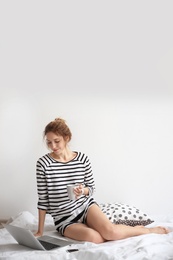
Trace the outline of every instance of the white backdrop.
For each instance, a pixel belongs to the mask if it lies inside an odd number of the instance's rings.
[[[84,152],[91,158],[97,190],[95,197],[100,202],[117,202],[128,203],[138,207],[150,214],[171,214],[173,210],[172,198],[173,144],[173,46],[172,29],[173,19],[171,5],[171,1],[60,1],[0,1],[0,8],[0,145],[0,218],[8,218],[26,209],[36,215],[37,197],[35,171],[36,160],[47,152],[42,136],[45,125],[50,121],[59,116],[65,118],[72,131],[73,137],[70,145],[72,149]]]

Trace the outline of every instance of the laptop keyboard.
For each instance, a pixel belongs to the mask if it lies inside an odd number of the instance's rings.
[[[50,250],[61,246],[54,244],[53,244],[49,242],[39,240],[39,241],[46,250]]]

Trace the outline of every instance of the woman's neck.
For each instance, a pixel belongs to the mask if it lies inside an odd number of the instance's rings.
[[[71,149],[66,149],[65,151],[60,154],[58,154],[58,155],[53,152],[49,154],[56,160],[62,162],[66,162],[70,161],[76,157],[76,153],[70,150]]]

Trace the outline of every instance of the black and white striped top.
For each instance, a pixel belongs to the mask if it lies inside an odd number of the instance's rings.
[[[46,210],[48,214],[49,213],[55,218],[57,219],[73,214],[75,210],[79,211],[79,209],[83,204],[87,205],[87,201],[89,201],[89,197],[92,196],[95,190],[95,185],[93,177],[91,165],[89,159],[84,153],[78,152],[74,159],[66,163],[60,162],[54,159],[48,154],[47,154],[40,158],[37,162],[36,170],[37,178],[38,200],[38,209]],[[89,195],[87,196],[82,195],[78,199],[73,201],[69,200],[67,190],[67,185],[70,184],[76,184],[80,183],[85,185],[89,190]]]

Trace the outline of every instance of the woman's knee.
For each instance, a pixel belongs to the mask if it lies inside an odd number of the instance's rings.
[[[115,240],[115,237],[118,236],[118,231],[113,223],[109,222],[111,223],[108,225],[103,225],[101,230],[100,232],[101,236],[105,239],[105,241]]]
[[[86,235],[86,241],[98,244],[98,243],[102,243],[106,241],[105,240],[97,231],[90,229],[88,229],[88,231]]]

